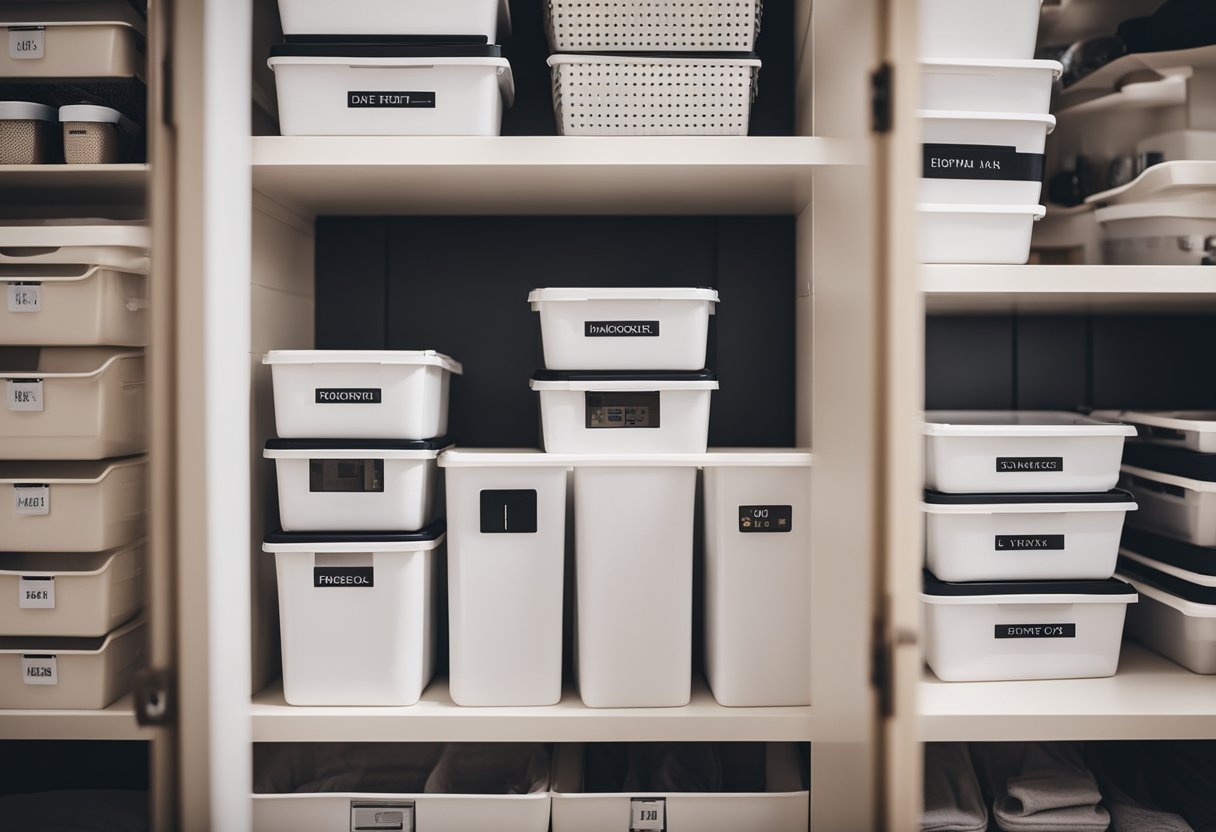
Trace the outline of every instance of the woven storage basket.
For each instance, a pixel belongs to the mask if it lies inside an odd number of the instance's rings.
[[[39,164],[51,161],[54,112],[52,108],[35,103],[18,101],[0,101],[0,164]]]
[[[760,27],[764,0],[546,0],[546,27],[553,52],[653,51],[726,52],[752,53]]]

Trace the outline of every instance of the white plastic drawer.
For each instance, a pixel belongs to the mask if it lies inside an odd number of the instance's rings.
[[[1041,0],[923,0],[920,4],[920,54],[922,58],[969,58],[1025,60],[1033,57],[1038,33]]]
[[[510,18],[507,0],[444,0],[440,2],[402,2],[398,0],[353,0],[339,4],[326,0],[279,0],[278,4],[283,32],[289,36],[328,35],[387,36],[405,36],[460,35],[485,37],[490,44],[498,43],[510,34]]]
[[[120,271],[96,265],[38,265],[12,266],[0,263],[0,290],[4,295],[0,312],[0,345],[91,346],[97,345],[144,346],[147,342],[147,279],[145,275]]]
[[[1055,117],[1044,114],[922,110],[920,114],[924,147],[922,177],[919,190],[919,201],[931,204],[974,203],[984,205],[1009,204],[1036,205],[1040,201],[1044,171],[1046,137],[1055,127]]]
[[[932,264],[1025,264],[1029,258],[1034,223],[1046,216],[1046,208],[1040,205],[996,205],[923,203],[918,206],[919,249],[921,262]]]
[[[1060,77],[1062,66],[1059,62],[1047,60],[985,60],[969,58],[950,59],[940,58],[921,62],[921,103],[926,110],[1049,114],[1054,81]]]

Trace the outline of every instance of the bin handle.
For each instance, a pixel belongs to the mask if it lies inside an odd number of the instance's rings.
[[[77,282],[85,280],[94,275],[104,267],[97,265],[91,265],[86,271],[78,275],[46,275],[28,276],[9,274],[0,274],[0,283],[8,284],[17,283],[36,283]]]

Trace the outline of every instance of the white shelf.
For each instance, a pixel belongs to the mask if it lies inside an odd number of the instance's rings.
[[[1216,267],[1199,266],[1001,265],[922,265],[922,288],[928,313],[963,314],[1022,312],[1045,313],[1063,312],[1074,313],[1196,312],[1216,310]]]
[[[78,204],[135,205],[145,202],[150,168],[145,164],[117,164],[83,165],[47,164],[43,165],[0,165],[0,205],[17,203],[44,206],[66,203]]]
[[[419,704],[408,707],[297,707],[285,704],[280,681],[254,696],[251,709],[254,742],[329,741],[367,742],[375,741],[587,742],[596,741],[812,741],[817,723],[811,707],[727,708],[717,704],[701,679],[694,682],[691,704],[681,708],[593,709],[585,707],[572,688],[567,688],[559,705],[544,707],[459,707],[450,700],[446,679],[436,679],[428,688]]]
[[[7,740],[151,740],[153,729],[139,726],[135,717],[132,696],[128,694],[105,709],[93,711],[85,710],[0,710],[0,739]]]
[[[813,172],[817,166],[865,163],[856,142],[810,137],[257,137],[252,139],[253,188],[307,218],[322,214],[720,214],[797,214],[810,203]]]
[[[924,741],[1007,741],[1145,739],[1216,739],[1216,676],[1198,676],[1137,644],[1128,642],[1123,649],[1119,670],[1113,678],[1095,679],[973,683],[943,683],[926,670],[919,692],[921,733]]]

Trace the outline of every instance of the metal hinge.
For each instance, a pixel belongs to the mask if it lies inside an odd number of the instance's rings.
[[[137,672],[134,679],[133,688],[134,703],[137,722],[143,726],[163,726],[172,724],[175,717],[172,694],[173,676],[168,670],[159,668],[146,668]]]
[[[890,132],[893,126],[893,67],[888,63],[884,63],[871,74],[871,95],[872,129],[874,133],[884,134]]]

